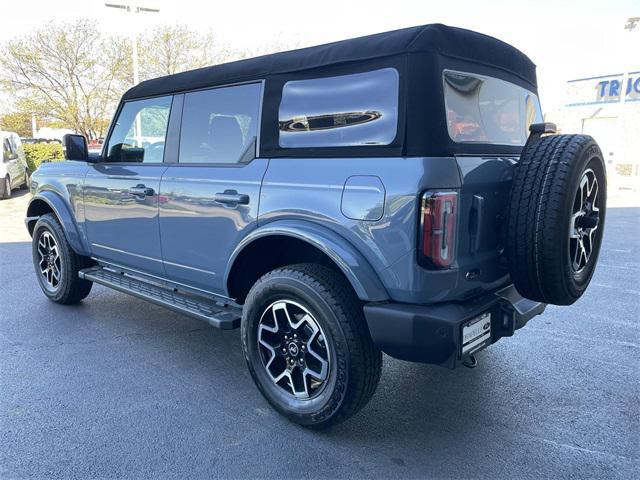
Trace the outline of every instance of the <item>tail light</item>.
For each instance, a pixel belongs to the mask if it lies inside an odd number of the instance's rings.
[[[450,268],[455,260],[455,255],[458,193],[454,191],[444,192],[427,192],[423,195],[421,205],[421,255],[428,267],[439,269]]]

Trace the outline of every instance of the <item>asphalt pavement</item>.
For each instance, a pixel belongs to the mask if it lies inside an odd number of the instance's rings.
[[[253,385],[242,356],[238,331],[220,331],[200,322],[96,285],[82,305],[67,308],[50,302],[40,292],[31,263],[29,238],[22,223],[28,194],[0,203],[0,478],[135,478],[454,478],[640,478],[640,208],[610,208],[600,263],[588,293],[572,307],[550,307],[512,338],[502,340],[478,355],[478,368],[450,370],[384,358],[384,370],[377,393],[367,407],[345,423],[324,432],[310,431],[287,422],[272,410]]]

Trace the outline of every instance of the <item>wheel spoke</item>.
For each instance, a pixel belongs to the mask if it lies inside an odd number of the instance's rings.
[[[572,264],[574,270],[578,270],[579,267],[578,262],[578,258],[580,251],[580,241],[578,238],[576,241],[575,250],[573,255],[573,259]]]
[[[573,204],[569,227],[569,250],[572,266],[573,273],[578,273],[587,266],[594,250],[594,232],[598,230],[600,220],[598,203],[599,187],[596,175],[593,170],[587,169],[583,174],[580,181]]]
[[[599,211],[599,207],[597,205],[598,195],[599,191],[597,181],[595,184],[595,191],[593,196],[592,205],[592,209],[594,212],[598,212]],[[594,176],[594,180],[595,182],[595,178]]]

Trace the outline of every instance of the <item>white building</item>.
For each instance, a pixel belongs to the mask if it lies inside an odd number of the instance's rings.
[[[593,136],[601,147],[607,166],[610,188],[640,188],[640,71],[634,71],[572,80],[566,83],[566,100],[564,108],[548,116],[548,121],[555,122],[562,133],[583,133]]]
[[[75,133],[72,129],[57,128],[44,127],[39,129],[34,137],[38,139],[53,140],[57,140],[62,141],[63,136],[66,134],[71,134]]]

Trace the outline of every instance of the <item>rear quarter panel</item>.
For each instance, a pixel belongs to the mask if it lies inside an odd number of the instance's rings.
[[[377,274],[393,300],[418,303],[428,302],[449,295],[458,282],[456,272],[431,272],[418,266],[416,260],[416,245],[418,221],[418,193],[429,188],[460,188],[460,178],[456,160],[452,157],[433,158],[415,157],[371,157],[367,158],[279,158],[271,159],[261,190],[258,222],[260,226],[273,222],[295,219],[320,224],[347,240],[365,257]],[[363,185],[362,195],[358,195],[359,182],[350,182],[351,203],[345,208],[343,197],[347,180],[358,176],[379,178],[384,190],[383,205],[380,205],[379,196],[371,195],[371,189]],[[362,212],[361,218],[374,218],[365,220],[350,218],[359,216],[357,212]]]

